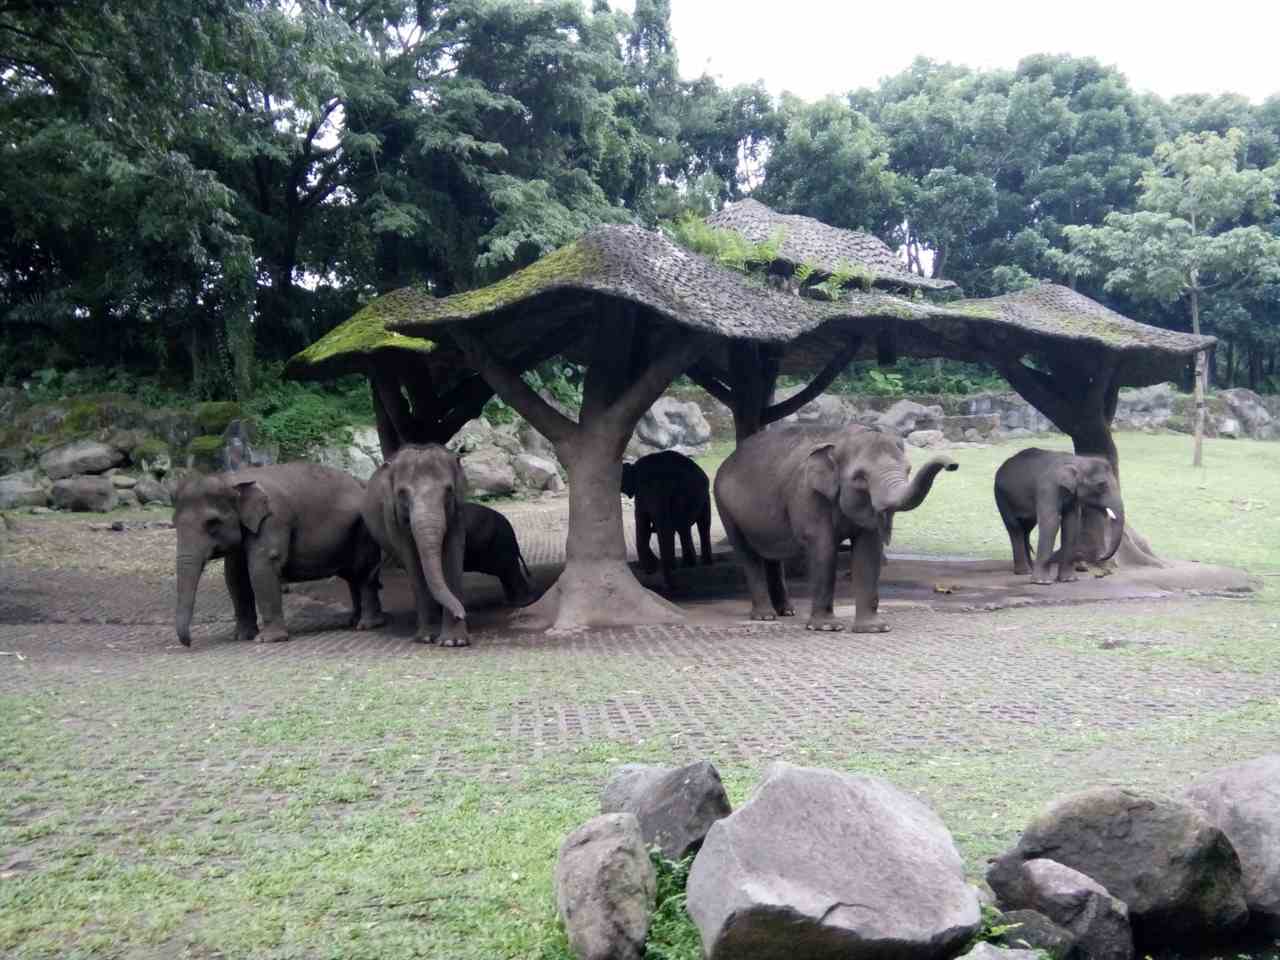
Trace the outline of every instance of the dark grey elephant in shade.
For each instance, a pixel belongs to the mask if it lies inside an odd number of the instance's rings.
[[[395,554],[410,577],[417,614],[417,641],[428,643],[435,642],[432,625],[439,619],[443,624],[438,639],[443,646],[469,646],[465,607],[460,598],[466,542],[465,500],[467,483],[458,458],[441,445],[404,445],[370,477],[364,498],[363,515],[367,526],[383,550]]]
[[[515,532],[509,520],[498,511],[476,503],[465,503],[464,508],[466,532],[463,568],[465,572],[476,572],[495,576],[501,581],[506,602],[513,606],[525,606],[535,599],[529,579],[529,572],[519,547]]]
[[[710,537],[711,512],[710,501],[710,482],[704,471],[689,457],[674,451],[664,451],[647,455],[632,463],[624,463],[621,484],[622,494],[635,499],[635,539],[639,561],[645,573],[654,573],[659,565],[650,545],[651,534],[657,532],[663,574],[667,587],[671,589],[676,535],[680,537],[683,565],[689,567],[697,564],[691,529],[696,526],[699,532],[702,564],[712,564]]]
[[[223,558],[226,583],[235,608],[238,639],[271,642],[289,640],[282,609],[282,584],[337,576],[347,581],[351,593],[353,625],[358,629],[376,628],[384,622],[377,592],[380,552],[360,514],[365,490],[358,481],[343,471],[314,464],[292,463],[204,476],[193,476],[182,484],[175,494],[174,523],[177,535],[177,637],[183,645],[190,646],[190,630],[197,585],[208,560]],[[263,624],[259,633],[257,615],[261,612]]]
[[[785,584],[782,561],[806,553],[813,595],[808,630],[840,630],[844,627],[833,615],[837,547],[852,538],[852,571],[856,608],[854,632],[883,632],[890,628],[878,615],[878,587],[883,554],[895,512],[914,510],[925,500],[939,471],[958,469],[953,460],[935,456],[912,478],[901,439],[856,425],[841,428],[793,427],[763,431],[743,441],[717,472],[714,489],[719,514],[746,574],[752,598],[751,619],[767,620],[794,615]]]
[[[1110,520],[1109,545],[1101,561],[1109,560],[1119,548],[1123,537],[1125,515],[1116,475],[1108,459],[1028,447],[1005,461],[996,472],[994,483],[995,502],[1010,538],[1016,575],[1032,573],[1032,583],[1049,584],[1054,541],[1061,526],[1062,540],[1057,576],[1059,582],[1077,580],[1071,558],[1075,555],[1085,507],[1105,512]],[[1038,524],[1040,531],[1033,564],[1030,554],[1030,533]]]

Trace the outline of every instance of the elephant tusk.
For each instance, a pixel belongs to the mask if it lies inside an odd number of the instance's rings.
[[[1115,512],[1110,507],[1106,507],[1106,514],[1109,519],[1113,520],[1117,519]]]

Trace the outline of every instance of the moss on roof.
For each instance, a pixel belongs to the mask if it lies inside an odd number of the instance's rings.
[[[807,216],[780,214],[759,201],[749,198],[729,205],[706,218],[707,223],[717,228],[733,230],[753,243],[762,243],[780,236],[778,258],[793,265],[810,264],[827,275],[849,267],[866,271],[872,284],[880,288],[945,290],[957,287],[954,282],[923,277],[910,271],[883,241],[868,233],[835,227]]]

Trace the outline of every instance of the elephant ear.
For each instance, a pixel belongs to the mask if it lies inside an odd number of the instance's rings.
[[[839,493],[838,470],[834,455],[834,443],[826,443],[814,447],[810,452],[805,464],[806,481],[809,487],[831,500],[835,500]]]
[[[1058,467],[1055,478],[1057,483],[1061,490],[1073,497],[1076,495],[1081,476],[1080,466],[1071,461],[1065,461]]]
[[[238,512],[242,525],[256,535],[259,531],[262,524],[271,512],[269,497],[265,490],[255,481],[236,482],[235,486],[238,492]]]

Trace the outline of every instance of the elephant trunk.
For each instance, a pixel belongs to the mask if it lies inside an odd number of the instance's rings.
[[[448,587],[443,570],[442,557],[447,522],[443,503],[431,507],[420,502],[415,504],[410,519],[414,542],[429,591],[434,599],[459,619],[465,620],[465,608],[459,599]]]
[[[958,465],[948,457],[934,457],[927,463],[908,481],[901,470],[878,477],[871,485],[870,493],[873,506],[877,512],[893,512],[914,510],[922,503],[930,491],[935,478],[941,470],[956,470]]]
[[[1107,511],[1110,519],[1109,533],[1110,537],[1110,544],[1104,556],[1100,557],[1100,562],[1105,562],[1111,559],[1118,550],[1122,543],[1125,525],[1125,515],[1123,502],[1117,499],[1111,503],[1104,505],[1103,509]]]
[[[208,558],[208,554],[186,553],[180,551],[177,556],[176,570],[177,586],[177,599],[175,625],[178,640],[185,646],[191,646],[190,627],[193,616],[197,587]]]

